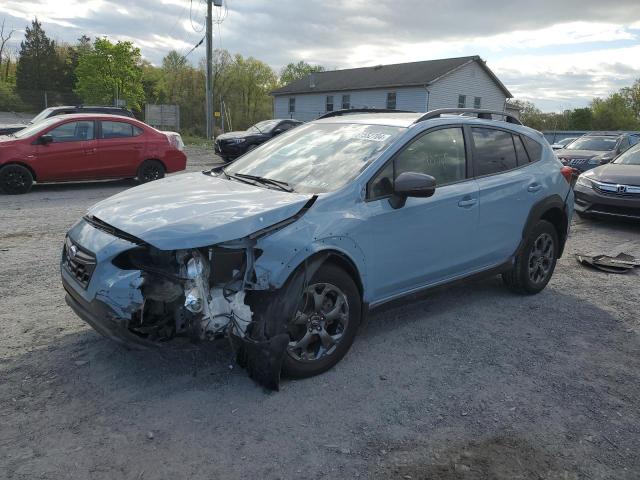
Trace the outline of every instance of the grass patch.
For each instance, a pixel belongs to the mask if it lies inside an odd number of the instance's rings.
[[[213,148],[213,142],[203,137],[184,135],[181,136],[185,145],[189,145]]]

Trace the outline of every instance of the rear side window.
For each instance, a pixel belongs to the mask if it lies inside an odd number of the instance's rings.
[[[102,121],[102,134],[101,138],[105,139],[133,137],[141,134],[142,130],[135,126],[131,124],[125,122],[107,121]]]
[[[472,128],[472,134],[475,147],[474,159],[475,171],[475,176],[480,176],[489,175],[509,170],[517,167],[517,159],[512,134],[504,131],[486,128]]]
[[[518,167],[529,163],[529,158],[520,135],[513,135],[513,138],[517,156],[517,161]]]
[[[528,137],[523,135],[522,137],[524,141],[525,146],[531,162],[535,162],[541,159],[542,151],[542,145],[538,142]]]

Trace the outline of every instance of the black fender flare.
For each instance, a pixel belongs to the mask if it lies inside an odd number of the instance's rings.
[[[561,213],[561,218],[554,218],[555,222],[552,220],[558,231],[558,236],[560,243],[560,250],[557,258],[561,258],[565,246],[569,228],[565,202],[559,194],[554,194],[540,200],[534,204],[530,211],[523,229],[520,243],[513,257],[518,255],[524,246],[525,241],[529,234],[537,223],[541,220],[552,214],[557,215],[556,211]],[[557,224],[559,221],[560,225]]]

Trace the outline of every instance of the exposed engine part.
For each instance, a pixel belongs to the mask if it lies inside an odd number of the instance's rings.
[[[189,331],[200,339],[212,338],[222,335],[232,323],[234,327],[234,334],[243,338],[252,318],[252,313],[250,307],[244,303],[245,295],[244,282],[240,282],[238,291],[227,293],[225,286],[209,288],[212,270],[215,269],[212,249],[209,249],[209,256],[208,260],[199,250],[182,251],[176,252],[176,258],[181,268],[181,275],[185,278],[184,285],[184,307],[192,313],[201,315],[191,316],[191,324]],[[234,281],[242,271],[236,269],[231,280]]]

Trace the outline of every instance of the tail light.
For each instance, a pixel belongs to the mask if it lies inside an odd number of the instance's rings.
[[[167,137],[169,142],[171,146],[181,151],[184,149],[184,144],[183,142],[180,134],[173,132],[164,132]]]
[[[565,179],[570,185],[573,188],[578,177],[580,172],[576,169],[568,166],[564,166],[560,169],[561,173]]]

